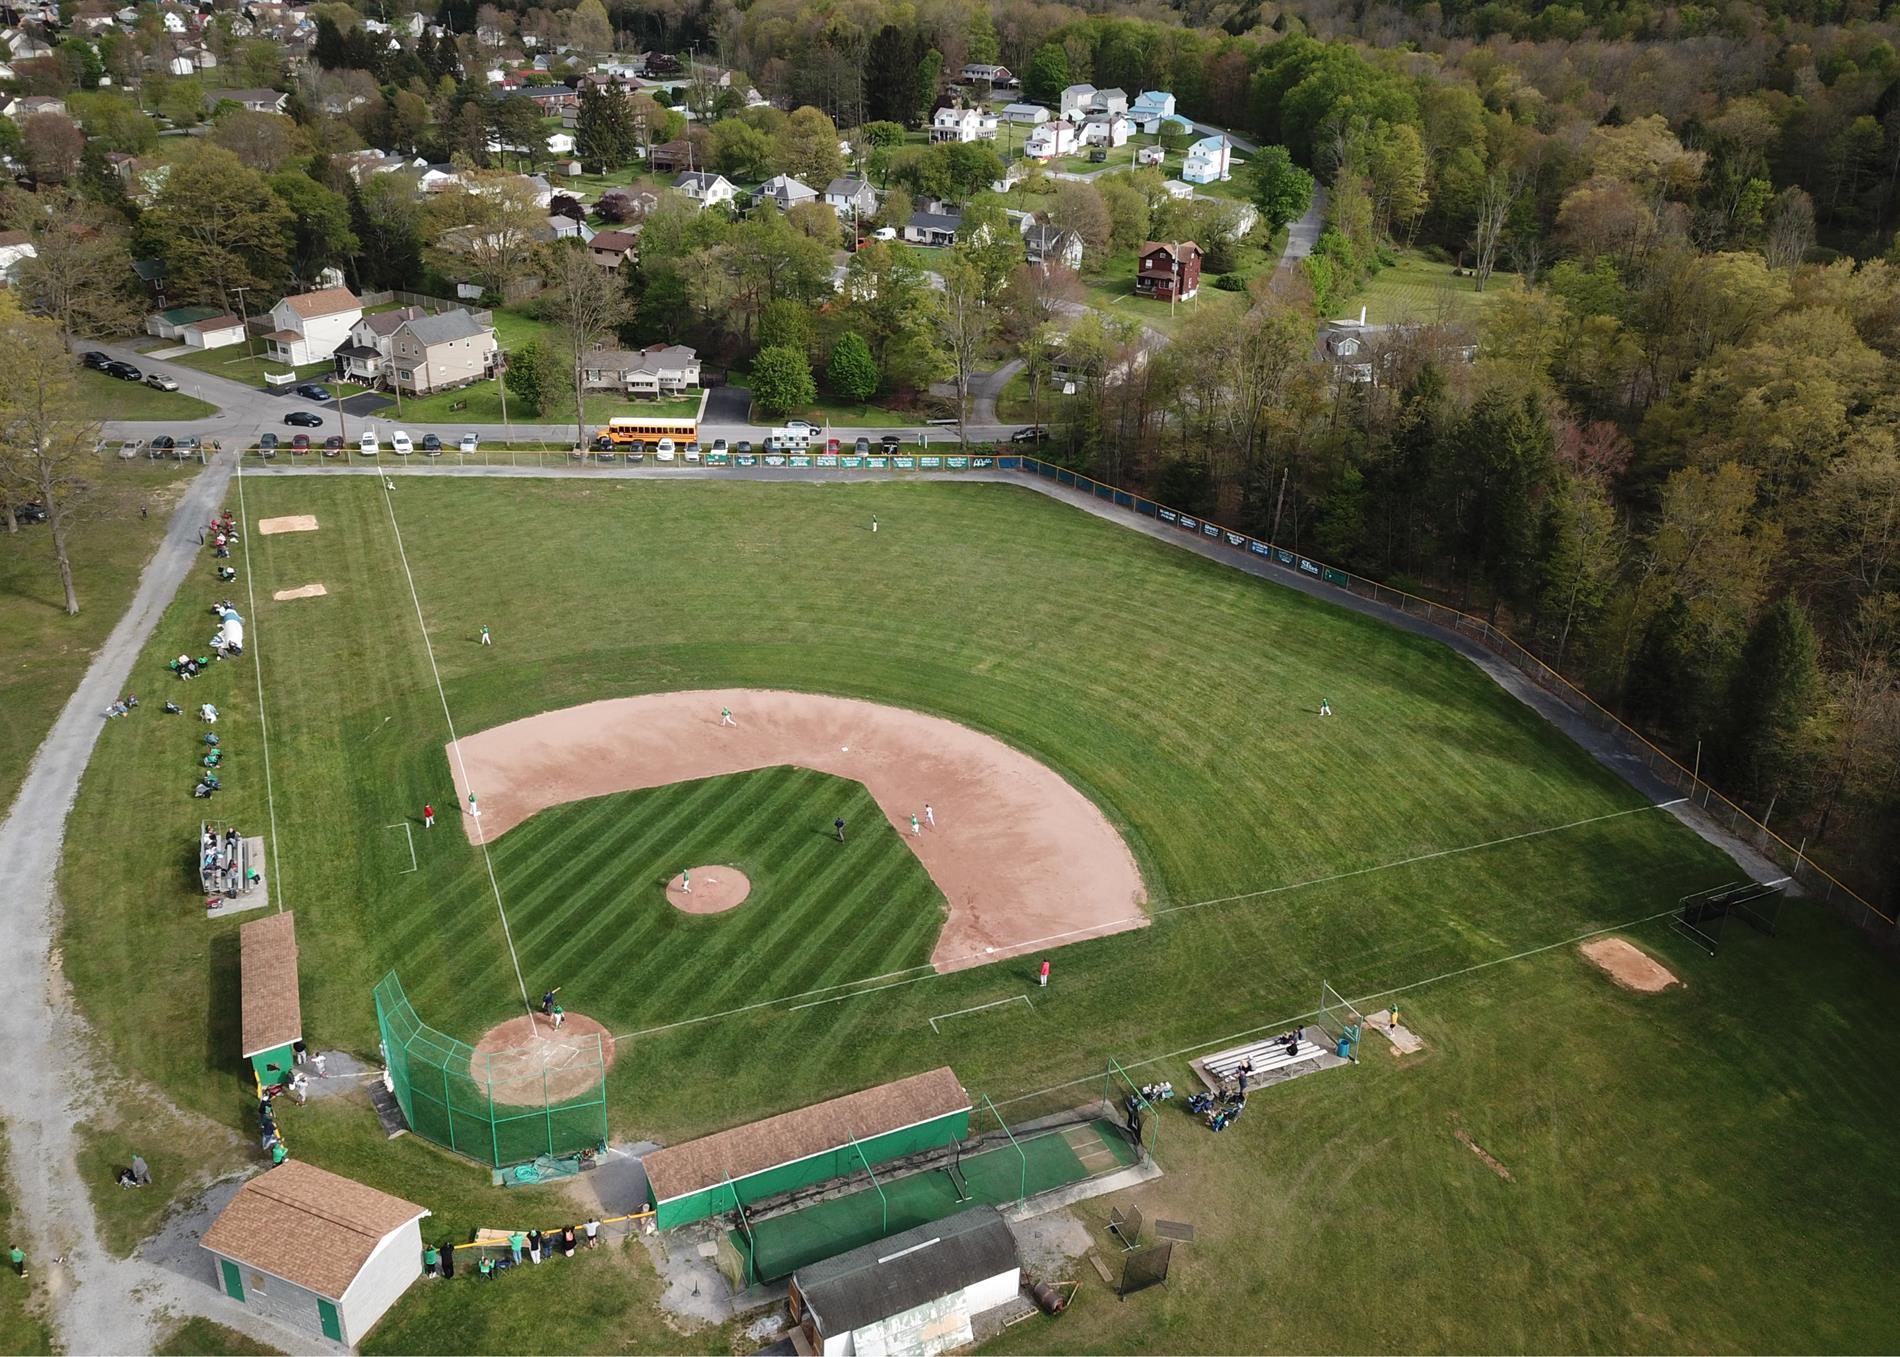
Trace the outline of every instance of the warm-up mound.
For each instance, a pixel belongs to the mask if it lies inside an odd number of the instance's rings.
[[[931,956],[938,970],[954,970],[1024,951],[1145,926],[1142,881],[1132,854],[1101,810],[1052,770],[1000,741],[943,718],[854,699],[768,690],[729,689],[669,693],[594,702],[530,717],[462,738],[448,758],[461,801],[475,788],[483,814],[466,822],[469,835],[494,839],[543,809],[579,799],[781,765],[802,766],[862,783],[943,891],[950,914]],[[833,830],[832,808],[812,806],[813,832]],[[844,849],[871,826],[846,825]]]
[[[1580,951],[1589,961],[1610,976],[1619,986],[1645,993],[1655,993],[1679,983],[1674,974],[1646,953],[1624,939],[1609,936],[1581,944]]]

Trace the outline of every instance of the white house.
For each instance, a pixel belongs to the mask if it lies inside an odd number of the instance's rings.
[[[16,282],[19,269],[24,260],[36,257],[36,248],[26,232],[17,230],[0,231],[0,280],[10,287]]]
[[[656,344],[637,350],[593,350],[586,355],[583,368],[583,382],[588,388],[618,390],[631,397],[657,398],[663,395],[679,396],[700,384],[700,362],[694,349],[688,346]]]
[[[269,312],[273,330],[266,335],[269,358],[295,366],[327,360],[339,346],[347,342],[351,331],[363,314],[360,300],[345,287],[332,287],[285,297]]]
[[[1137,165],[1151,165],[1160,166],[1164,164],[1166,157],[1165,148],[1159,145],[1139,146],[1135,155]]]
[[[1061,118],[1078,121],[1090,111],[1097,92],[1095,86],[1084,83],[1067,87],[1060,93],[1059,108]]]
[[[878,204],[877,192],[868,181],[854,176],[831,180],[823,195],[823,201],[837,212],[842,220],[854,213],[861,218],[875,215]]]
[[[379,381],[385,374],[391,350],[391,337],[404,322],[427,313],[421,308],[411,306],[361,316],[351,329],[347,342],[337,348],[332,355],[341,362],[340,376],[368,385]]]
[[[1125,91],[1119,88],[1096,89],[1086,111],[1090,113],[1123,114],[1128,113],[1129,101]]]
[[[1076,154],[1080,145],[1079,127],[1067,121],[1052,121],[1038,125],[1031,133],[1024,144],[1024,155],[1032,159],[1046,160],[1059,156]]]
[[[1191,199],[1194,195],[1193,186],[1176,179],[1166,179],[1163,185],[1164,190],[1172,199],[1184,201]]]
[[[929,1357],[974,1343],[973,1318],[1016,1299],[1021,1285],[1020,1257],[1009,1225],[994,1207],[982,1205],[797,1270],[788,1285],[788,1303],[793,1321],[802,1330],[808,1349],[825,1357]]]
[[[980,63],[967,63],[962,67],[961,80],[964,84],[988,84],[994,87],[1014,85],[1015,81],[1013,74],[1005,66]]]
[[[214,1282],[225,1296],[250,1311],[353,1348],[422,1273],[421,1219],[431,1214],[424,1208],[297,1160],[290,1160],[247,1181],[200,1239],[212,1259]]]
[[[762,183],[753,195],[754,204],[769,203],[784,212],[797,204],[815,201],[819,196],[816,190],[788,175],[780,174]]]
[[[701,210],[713,206],[733,203],[735,195],[735,186],[723,176],[715,173],[694,171],[682,173],[675,182],[674,187],[679,191],[696,202]]]
[[[1033,127],[1049,120],[1054,116],[1049,109],[1041,105],[1029,103],[1009,103],[1002,111],[1002,115],[1006,120],[1015,125]]]
[[[1231,144],[1225,134],[1214,134],[1192,143],[1188,149],[1181,177],[1189,183],[1202,184],[1229,180],[1231,176]]]
[[[1175,96],[1170,92],[1149,90],[1140,92],[1128,108],[1129,114],[1144,132],[1152,134],[1160,131],[1161,119],[1172,117],[1176,110]]]
[[[933,116],[929,139],[934,143],[943,142],[971,143],[979,139],[982,120],[978,110],[971,108],[945,107],[937,110]]]
[[[1118,147],[1125,145],[1133,134],[1134,124],[1126,114],[1103,113],[1091,115],[1082,125],[1082,137],[1084,144],[1089,146]]]
[[[246,338],[243,321],[236,315],[225,313],[210,318],[189,323],[179,329],[178,338],[190,348],[206,350],[242,344]]]
[[[949,211],[935,212],[921,210],[912,212],[902,229],[902,238],[909,243],[937,247],[947,247],[955,244],[962,222],[961,214]]]
[[[1029,226],[1024,235],[1026,264],[1043,266],[1058,264],[1071,270],[1080,269],[1084,251],[1084,242],[1078,233],[1048,224],[1037,223]]]

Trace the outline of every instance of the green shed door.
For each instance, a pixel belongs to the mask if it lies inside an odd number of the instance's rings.
[[[338,1342],[342,1342],[342,1331],[338,1312],[334,1304],[327,1300],[319,1299],[318,1304],[320,1324],[324,1336]]]
[[[241,1303],[246,1299],[239,1268],[229,1259],[219,1259],[224,1289],[229,1297]]]

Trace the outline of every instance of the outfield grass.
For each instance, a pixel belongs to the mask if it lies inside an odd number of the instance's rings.
[[[45,1316],[46,1301],[44,1289],[50,1259],[30,1255],[29,1249],[28,1278],[24,1281],[13,1275],[10,1265],[0,1272],[0,1350],[10,1354],[43,1354],[53,1352],[53,1334]],[[13,1166],[10,1160],[10,1140],[0,1134],[0,1227],[11,1233],[15,1226],[22,1223],[16,1215],[13,1202]]]
[[[826,875],[836,785],[777,770],[544,812],[492,846],[528,985],[561,983],[566,1004],[634,1037],[620,1043],[609,1099],[615,1134],[675,1140],[949,1061],[969,1088],[1003,1099],[1264,1026],[1309,1012],[1323,980],[1356,995],[1468,973],[1407,997],[1433,1051],[1404,1067],[1374,1049],[1363,1066],[1262,1094],[1262,1111],[1219,1139],[1170,1122],[1159,1194],[1214,1241],[1177,1261],[1206,1287],[1184,1307],[1185,1284],[1112,1309],[1150,1327],[1132,1338],[1086,1308],[1010,1341],[1032,1347],[1893,1347],[1884,1286],[1900,1203],[1884,1165],[1894,1116],[1893,975],[1826,919],[1709,962],[1645,931],[1691,982],[1685,994],[1635,1001],[1557,951],[1481,971],[1467,970],[1664,910],[1682,893],[1734,878],[1737,869],[1445,648],[1138,537],[1016,487],[900,481],[846,486],[511,480],[507,482],[247,479],[245,514],[316,513],[321,530],[247,541],[253,649],[191,687],[222,708],[228,771],[219,817],[261,830],[267,820],[251,664],[264,666],[276,797],[275,891],[298,911],[305,1035],[317,1045],[376,1051],[369,985],[394,965],[426,1022],[469,1039],[522,1005],[485,867],[452,822],[418,840],[421,871],[405,876],[391,825],[450,802],[443,695],[461,732],[597,697],[700,686],[788,686],[896,703],[959,719],[1039,756],[1104,807],[1141,863],[1157,917],[1151,928],[1056,950],[1050,990],[934,1029],[929,1020],[1030,989],[1038,956],[874,990],[810,991],[898,970],[928,946],[927,906],[854,853],[849,879]],[[118,846],[65,885],[65,972],[113,1058],[190,1108],[245,1130],[252,1114],[237,1052],[233,921],[206,924],[185,879],[193,730],[116,721],[105,731],[72,819],[76,837]],[[428,1204],[443,1236],[518,1216],[545,1189],[491,1190],[480,1171],[411,1137],[385,1142],[366,1104],[291,1109],[292,1153]],[[521,1341],[522,1308],[420,1286],[375,1342],[445,1348]],[[754,861],[787,908],[684,921],[659,912],[656,881],[696,856]],[[548,1331],[546,1347],[681,1344],[639,1308],[594,1312],[592,1291],[561,1290],[590,1319]],[[1859,1298],[1821,1320],[1770,1301],[1788,1256]],[[187,587],[148,649],[143,674],[202,637],[209,587]],[[1450,1110],[1520,1176],[1505,1206],[1447,1125]],[[274,604],[268,592],[320,579],[330,597]],[[423,649],[392,512],[435,653]],[[1641,1315],[1671,1326],[1649,1342]]]
[[[129,382],[88,369],[80,369],[78,376],[78,391],[89,417],[102,420],[151,421],[167,420],[180,421],[200,419],[217,413],[217,406],[187,394],[184,390],[169,392],[148,387],[141,382]]]
[[[1494,272],[1484,292],[1478,292],[1474,276],[1454,276],[1452,266],[1407,253],[1371,280],[1359,296],[1349,301],[1342,313],[1356,314],[1358,306],[1365,305],[1370,324],[1458,322],[1474,322],[1493,298],[1507,287],[1514,275]]]
[[[78,507],[70,549],[81,612],[67,617],[46,524],[23,524],[14,535],[0,534],[0,712],[0,815],[10,806],[35,752],[92,657],[133,596],[138,577],[195,465],[104,457],[91,481],[92,489]]]

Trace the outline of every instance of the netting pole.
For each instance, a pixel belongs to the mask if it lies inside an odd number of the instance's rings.
[[[1018,1152],[1021,1167],[1018,1202],[1026,1200],[1027,1161],[1025,1153],[1020,1143],[1016,1139],[989,1096],[984,1094],[983,1101],[1004,1131],[1006,1136]]]
[[[456,1149],[454,1123],[452,1106],[450,1102],[449,1083],[447,1066],[443,1065],[441,1069],[443,1096],[443,1108],[448,1129],[449,1145],[452,1151]]]
[[[1147,1157],[1158,1159],[1158,1145],[1161,1122],[1155,1105],[1144,1095],[1114,1058],[1110,1057],[1108,1063],[1108,1072],[1119,1077],[1135,1098],[1138,1106],[1144,1113],[1143,1122],[1145,1126],[1152,1127],[1151,1141],[1146,1147]],[[1140,1152],[1143,1147],[1137,1134],[1138,1161]],[[1109,1109],[1113,1112],[1112,1102]]]
[[[555,1156],[553,1137],[552,1110],[549,1095],[548,1073],[544,1064],[543,1075],[543,1099],[544,1127],[546,1135],[547,1151],[550,1160]]]
[[[889,1235],[888,1199],[860,1144],[854,1135],[847,1132],[848,1137],[880,1198],[883,1218],[882,1230],[885,1237]]]
[[[498,1136],[498,1126],[495,1116],[492,1082],[492,1064],[484,1070],[487,1098],[487,1112],[491,1133],[491,1147],[493,1164],[497,1168],[501,1167]]]

